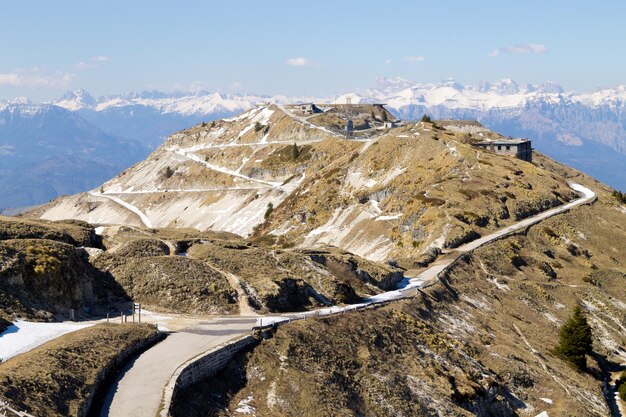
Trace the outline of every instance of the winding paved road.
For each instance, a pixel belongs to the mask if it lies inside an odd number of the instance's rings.
[[[132,363],[111,388],[100,416],[127,417],[151,417],[156,415],[159,408],[165,387],[177,368],[182,364],[214,347],[251,331],[257,323],[257,318],[241,318],[226,318],[197,324],[170,335],[163,341],[148,350]],[[437,278],[438,274],[452,264],[459,256],[507,234],[527,227],[550,217],[591,201],[597,196],[594,192],[578,183],[569,185],[581,194],[581,198],[564,205],[538,214],[450,251],[449,255],[436,262],[415,277],[405,281],[402,288],[370,297],[360,304],[340,307],[328,307],[311,312],[259,318],[261,326],[315,315],[322,316],[336,314],[356,309],[359,307],[377,302],[406,298],[409,291],[415,291],[429,282],[434,282]]]

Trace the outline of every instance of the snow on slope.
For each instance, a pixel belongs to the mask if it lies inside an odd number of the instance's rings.
[[[19,320],[7,328],[0,336],[0,360],[4,361],[11,357],[21,353],[26,352],[48,341],[67,333],[85,328],[96,324],[96,322],[72,322],[42,323],[30,322]]]

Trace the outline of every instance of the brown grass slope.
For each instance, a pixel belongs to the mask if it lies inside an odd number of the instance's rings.
[[[374,141],[347,140],[291,118],[275,106],[248,111],[240,117],[197,126],[173,135],[148,158],[104,184],[102,190],[137,207],[158,227],[192,227],[202,230],[226,231],[271,241],[279,248],[333,245],[374,261],[413,259],[433,247],[446,248],[455,246],[550,207],[562,204],[576,197],[561,174],[536,163],[532,164],[472,147],[471,143],[486,136],[500,137],[485,129],[479,137],[432,123],[417,123],[375,132]],[[101,222],[141,226],[138,216],[107,198],[83,194],[59,199],[29,215],[57,220],[66,217],[80,219],[97,219]],[[308,124],[332,115],[312,116]],[[270,202],[275,208],[264,217]],[[233,176],[223,169],[239,173]],[[219,168],[213,170],[203,162]]]
[[[413,300],[395,303],[380,309],[321,320],[311,320],[283,326],[268,340],[216,378],[197,385],[184,393],[177,405],[179,415],[200,416],[229,415],[244,403],[254,407],[258,416],[282,415],[445,416],[474,415],[485,416],[536,415],[545,410],[552,416],[607,416],[609,412],[602,390],[604,376],[610,366],[626,361],[626,294],[623,290],[626,286],[626,209],[611,196],[609,189],[572,170],[555,165],[563,174],[598,191],[598,201],[539,223],[524,233],[489,244],[465,257],[438,283]],[[580,372],[551,352],[557,343],[559,327],[568,319],[575,304],[582,305],[592,327],[594,338],[594,355],[588,358],[588,370]],[[538,162],[544,166],[553,165],[552,161],[545,159]],[[553,400],[550,405],[541,398]]]
[[[16,409],[25,411],[39,417],[85,417],[96,390],[111,371],[134,352],[157,340],[158,332],[153,326],[136,324],[101,324],[94,327],[74,332],[45,344],[29,352],[17,356],[0,365],[0,396]]]
[[[0,221],[0,308],[0,316],[45,320],[67,317],[70,309],[74,309],[78,315],[82,313],[97,313],[127,299],[123,290],[107,275],[90,265],[88,253],[77,245],[101,244],[92,226],[78,221],[64,222],[51,222],[33,221],[2,217]]]

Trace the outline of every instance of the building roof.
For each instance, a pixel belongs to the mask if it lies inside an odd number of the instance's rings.
[[[474,145],[517,145],[532,142],[528,139],[524,138],[519,138],[515,139],[499,139],[489,140],[491,139],[484,140],[480,142],[475,143]]]

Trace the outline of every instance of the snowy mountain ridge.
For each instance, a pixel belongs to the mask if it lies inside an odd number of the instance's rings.
[[[115,107],[138,105],[155,108],[163,113],[177,113],[183,115],[197,115],[228,111],[234,113],[254,107],[258,103],[273,102],[281,104],[287,103],[313,101],[320,102],[345,102],[345,97],[352,97],[352,103],[363,102],[383,101],[395,109],[408,105],[431,106],[442,106],[454,108],[482,110],[523,107],[530,103],[541,102],[549,104],[579,104],[592,107],[606,106],[622,108],[626,99],[626,86],[607,87],[584,93],[566,92],[557,84],[549,82],[537,85],[525,83],[520,84],[510,79],[503,79],[490,83],[485,81],[477,86],[470,85],[465,86],[452,79],[445,79],[438,83],[415,83],[402,78],[378,78],[370,88],[363,91],[348,92],[338,97],[292,97],[281,95],[227,94],[207,91],[189,92],[180,91],[170,93],[155,91],[133,92],[121,95],[101,96],[96,99],[84,90],[69,92],[51,103],[72,111],[87,109],[102,111]]]
[[[511,136],[532,138],[534,147],[559,161],[581,170],[618,189],[626,190],[626,87],[622,85],[602,88],[589,92],[565,92],[558,84],[548,83],[534,85],[506,79],[465,86],[452,79],[445,79],[438,83],[417,83],[398,77],[377,79],[368,89],[356,89],[339,96],[324,97],[247,94],[230,94],[204,91],[186,92],[172,92],[152,91],[95,97],[84,90],[69,92],[58,99],[47,103],[35,104],[22,97],[0,103],[0,128],[8,128],[14,115],[34,118],[50,110],[63,120],[70,117],[53,109],[68,111],[79,116],[71,123],[84,127],[85,121],[113,136],[137,141],[148,151],[156,149],[169,135],[200,123],[230,117],[268,102],[280,104],[303,102],[356,103],[383,102],[398,117],[405,120],[419,120],[425,113],[436,119],[471,119],[480,121],[485,127]],[[3,153],[13,153],[12,133],[6,130],[7,142],[2,149]],[[39,129],[57,129],[49,124],[41,124]]]

